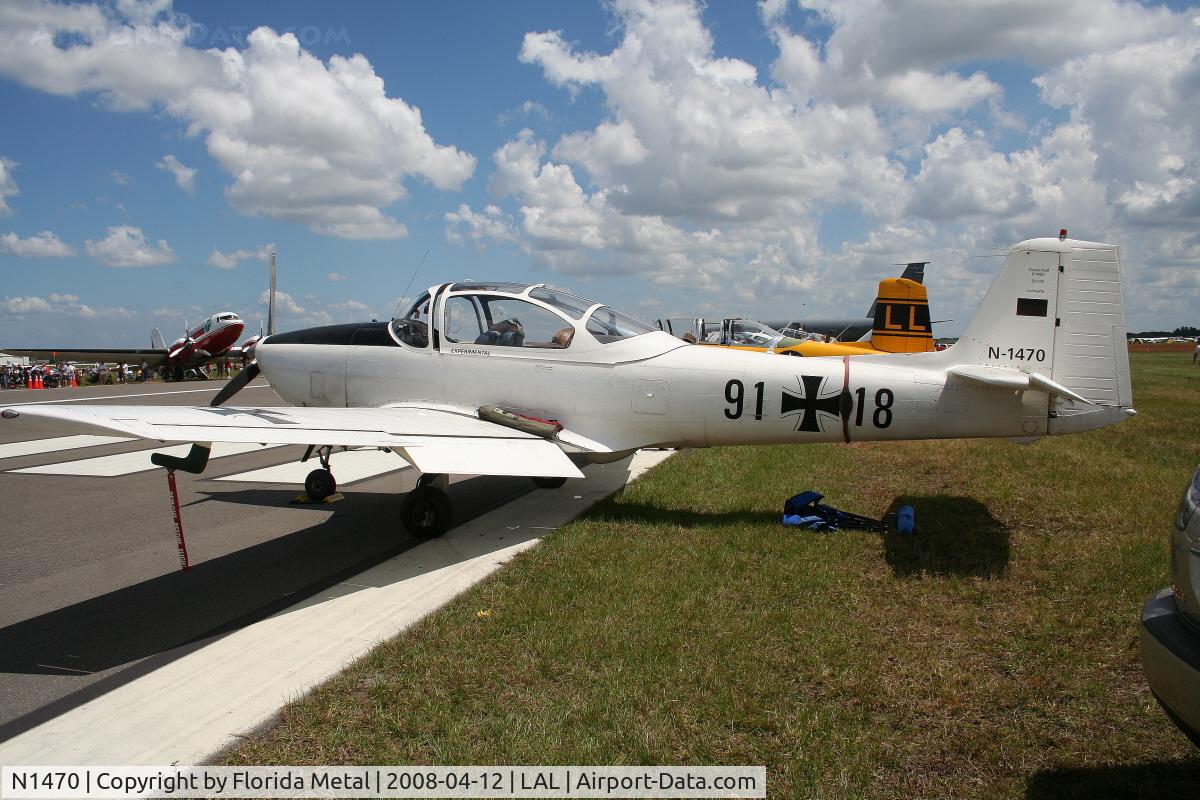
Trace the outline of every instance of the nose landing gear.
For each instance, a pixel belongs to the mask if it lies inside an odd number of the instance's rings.
[[[441,474],[424,474],[418,479],[417,484],[407,495],[401,505],[401,521],[407,531],[417,538],[429,539],[441,536],[452,526],[452,508],[446,489],[448,485],[448,476]]]

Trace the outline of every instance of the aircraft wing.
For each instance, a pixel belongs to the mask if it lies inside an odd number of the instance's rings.
[[[202,407],[39,404],[3,409],[0,415],[5,426],[21,425],[38,430],[116,434],[162,441],[337,445],[390,448],[423,472],[547,477],[583,477],[579,470],[554,441],[480,419],[470,412],[411,407],[374,408],[240,407]]]
[[[37,360],[47,360],[106,363],[127,362],[133,365],[140,365],[144,362],[153,367],[159,367],[166,363],[168,351],[157,349],[92,349],[0,348],[0,352],[17,357],[27,357]]]

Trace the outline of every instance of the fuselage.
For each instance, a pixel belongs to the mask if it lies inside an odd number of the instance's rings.
[[[1037,436],[1047,434],[1047,396],[948,388],[945,370],[936,358],[887,356],[891,363],[877,363],[869,356],[796,359],[752,352],[684,344],[663,333],[649,333],[616,345],[604,363],[579,359],[565,351],[530,354],[480,346],[419,351],[406,348],[355,348],[349,345],[259,345],[258,361],[276,392],[292,404],[310,406],[378,406],[409,403],[474,408],[487,404],[507,406],[557,420],[572,431],[619,451],[649,446],[704,446],[734,444],[826,442],[979,436]]]
[[[560,421],[569,430],[618,452],[640,447],[856,441],[967,437],[1036,437],[1050,433],[1050,398],[1044,393],[996,390],[954,380],[947,372],[952,352],[801,358],[688,344],[649,327],[630,336],[594,335],[591,313],[606,311],[603,306],[570,313],[516,290],[477,289],[462,285],[435,287],[413,319],[323,327],[268,337],[256,348],[259,365],[277,393],[294,406],[371,407],[411,404],[458,409],[467,414],[489,403]],[[523,339],[539,327],[534,314],[552,313],[537,341],[504,344],[503,323],[486,313],[488,307],[514,308],[522,301]],[[457,315],[456,306],[476,310]],[[567,341],[566,347],[552,343],[554,337]]]
[[[244,323],[235,313],[226,311],[212,315],[188,331],[187,336],[177,339],[168,349],[167,361],[169,366],[193,367],[210,359],[224,354],[238,341],[244,329]]]

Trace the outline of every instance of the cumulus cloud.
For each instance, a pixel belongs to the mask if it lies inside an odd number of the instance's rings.
[[[233,180],[226,190],[227,199],[241,212],[297,222],[319,233],[354,239],[405,237],[406,227],[384,210],[407,196],[406,181],[419,178],[442,190],[457,190],[475,169],[474,156],[435,142],[425,129],[420,110],[386,94],[384,83],[364,56],[333,56],[325,63],[302,48],[294,35],[259,27],[247,37],[245,49],[201,50],[187,45],[187,24],[165,4],[119,3],[116,9],[94,5],[64,5],[18,0],[0,6],[0,73],[37,89],[61,95],[97,92],[102,105],[124,111],[160,108],[186,124],[189,135],[203,136],[210,155]]]
[[[49,230],[45,230],[24,239],[20,238],[16,233],[11,232],[0,236],[0,252],[24,258],[56,258],[67,257],[75,255],[74,249],[60,240],[56,234]]]
[[[131,180],[130,175],[117,169],[110,170],[110,179],[118,185],[125,186],[129,184]]]
[[[276,309],[281,312],[289,314],[305,314],[305,308],[299,305],[290,294],[282,291],[276,291]],[[258,296],[258,302],[264,304],[270,303],[270,295],[269,291],[265,290]]]
[[[447,223],[446,236],[448,241],[455,244],[460,244],[467,240],[473,241],[477,251],[481,253],[486,251],[489,242],[516,242],[517,235],[511,221],[497,206],[489,204],[480,212],[473,212],[467,204],[460,204],[458,210],[444,214]]]
[[[131,226],[114,226],[108,228],[108,235],[102,240],[87,240],[85,244],[86,253],[110,267],[145,267],[158,266],[175,262],[177,258],[165,240],[159,240],[155,246],[146,241],[145,236],[140,228]]]
[[[44,298],[32,296],[28,297],[7,297],[2,301],[4,310],[11,314],[45,313],[52,309],[51,303]]]
[[[1183,317],[1190,313],[1177,287],[1194,285],[1200,264],[1200,139],[1200,13],[1131,3],[1066,0],[1053,6],[872,0],[769,0],[759,5],[765,33],[778,50],[766,76],[747,61],[717,55],[702,5],[684,0],[615,0],[609,5],[616,24],[610,52],[589,52],[572,44],[572,31],[529,32],[518,57],[573,97],[585,91],[599,93],[602,117],[590,126],[548,139],[530,127],[495,149],[488,186],[496,202],[481,209],[465,204],[445,216],[449,241],[476,247],[513,241],[549,268],[581,276],[633,272],[656,284],[672,284],[697,306],[711,300],[782,304],[789,293],[826,307],[862,303],[842,287],[860,279],[866,298],[890,263],[911,258],[938,261],[939,297],[949,315],[965,319],[991,277],[990,265],[970,255],[1069,226],[1073,234],[1125,244],[1133,297],[1146,309],[1155,290]],[[1028,91],[1006,71],[991,72],[999,61],[1035,76]],[[848,215],[855,222],[830,243],[826,226]],[[1011,108],[1000,78],[1022,96]]]
[[[7,204],[7,198],[20,193],[15,181],[12,176],[12,171],[18,164],[0,155],[0,216],[12,215],[13,209]]]
[[[155,163],[158,168],[168,172],[173,176],[178,187],[187,194],[194,196],[195,192],[195,177],[198,170],[186,166],[179,161],[177,157],[172,154],[167,154],[159,161]]]
[[[624,35],[610,54],[578,52],[560,32],[527,33],[520,52],[520,60],[539,67],[548,81],[572,91],[598,87],[611,114],[592,129],[569,132],[551,146],[527,129],[495,151],[489,188],[497,198],[512,197],[519,206],[516,229],[532,253],[550,267],[570,273],[640,273],[657,282],[705,286],[715,291],[734,282],[744,292],[800,291],[807,281],[789,276],[818,251],[819,211],[826,204],[858,204],[873,212],[898,207],[904,201],[903,166],[888,157],[892,142],[870,107],[797,104],[783,92],[769,90],[751,63],[714,55],[714,43],[696,4],[682,1],[652,3],[624,0],[613,5]],[[450,220],[462,241],[507,238],[508,229],[491,225],[500,215],[461,209]]]
[[[336,272],[330,272],[327,277],[330,282],[339,282],[347,280],[349,276],[342,273]]]
[[[134,312],[123,307],[107,307],[97,308],[79,302],[80,298],[72,294],[51,293],[48,297],[28,296],[6,297],[0,300],[0,313],[21,317],[28,315],[55,315],[73,320],[84,319],[92,319],[103,316],[106,320],[127,320],[135,317]]]
[[[234,269],[241,261],[256,259],[265,264],[270,263],[272,253],[275,252],[276,247],[274,243],[267,243],[254,250],[240,249],[227,254],[215,249],[206,260],[209,265],[222,269]]]

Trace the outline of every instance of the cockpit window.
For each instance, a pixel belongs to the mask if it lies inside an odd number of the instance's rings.
[[[428,325],[420,320],[410,319],[398,319],[391,322],[391,328],[394,335],[397,339],[407,345],[417,348],[425,348],[428,344]]]
[[[426,291],[410,307],[403,317],[393,320],[391,324],[392,332],[398,340],[412,347],[421,348],[427,347],[429,342],[429,323],[430,295]]]
[[[446,300],[444,334],[448,342],[531,348],[564,349],[570,345],[576,330],[567,320],[544,308],[516,298],[488,295],[455,295]]]
[[[581,319],[588,310],[598,304],[595,302],[564,291],[547,287],[535,287],[529,291],[528,296],[553,306],[563,311],[576,320]]]
[[[656,329],[642,322],[607,307],[601,307],[596,309],[588,319],[586,326],[587,330],[601,343],[609,343],[651,332]]]
[[[430,296],[427,291],[418,298],[399,319],[413,319],[422,321],[428,324],[429,314],[429,308]]]

